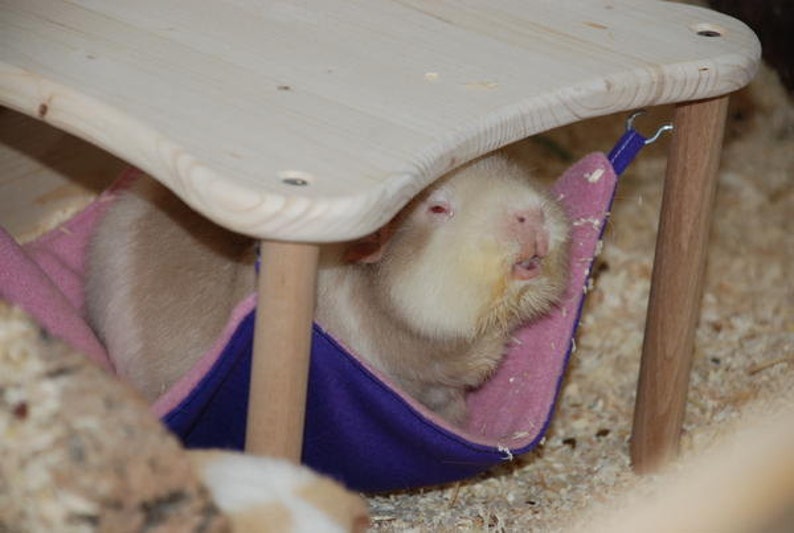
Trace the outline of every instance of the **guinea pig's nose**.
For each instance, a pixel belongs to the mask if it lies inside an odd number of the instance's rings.
[[[543,271],[542,259],[549,254],[549,238],[542,209],[537,208],[512,211],[510,221],[512,237],[518,246],[517,252],[512,267],[512,274],[515,279],[528,280],[540,276]]]
[[[513,236],[519,244],[521,249],[521,255],[525,257],[530,257],[535,256],[539,258],[545,257],[548,253],[548,231],[545,224],[545,218],[542,209],[538,208],[526,209],[512,213],[511,232]]]

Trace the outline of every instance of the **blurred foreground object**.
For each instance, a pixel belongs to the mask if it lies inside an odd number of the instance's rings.
[[[300,467],[267,458],[255,458],[220,451],[186,452],[149,411],[148,406],[133,391],[84,358],[31,323],[24,313],[0,300],[0,531],[193,531],[214,532],[237,531],[343,531],[366,525],[366,510],[362,501],[333,482]]]

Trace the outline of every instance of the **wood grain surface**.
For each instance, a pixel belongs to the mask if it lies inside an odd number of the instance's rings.
[[[0,2],[0,103],[82,137],[157,177],[204,215],[233,230],[261,238],[311,242],[345,240],[376,230],[431,180],[466,161],[518,139],[577,120],[648,105],[693,100],[726,94],[745,85],[754,75],[760,52],[757,39],[745,25],[728,17],[696,7],[648,0],[468,1],[313,1],[302,3],[243,0],[184,1],[4,0]]]

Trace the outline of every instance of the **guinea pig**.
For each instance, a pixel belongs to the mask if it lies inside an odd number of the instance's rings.
[[[569,224],[561,207],[529,178],[525,171],[498,153],[476,160],[441,178],[408,204],[390,223],[368,237],[351,242],[322,246],[319,260],[315,321],[350,351],[387,376],[399,388],[453,424],[464,423],[466,416],[465,393],[481,385],[499,364],[514,328],[551,310],[566,288]],[[234,305],[255,289],[256,242],[225,230],[192,211],[172,193],[150,177],[142,177],[124,194],[101,222],[90,244],[86,297],[89,320],[108,350],[118,372],[153,401],[195,363],[221,332]]]

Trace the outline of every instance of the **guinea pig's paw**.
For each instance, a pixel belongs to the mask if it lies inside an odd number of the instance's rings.
[[[349,492],[335,482],[312,472],[308,469],[279,459],[246,455],[239,453],[216,451],[190,451],[190,457],[217,505],[231,520],[234,532],[326,532],[365,531],[368,523],[366,505],[360,497]]]

